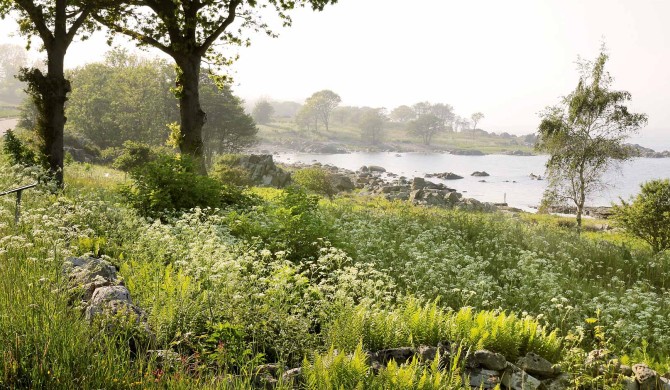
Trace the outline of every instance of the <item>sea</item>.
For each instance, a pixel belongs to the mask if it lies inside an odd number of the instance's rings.
[[[433,173],[452,172],[465,178],[457,180],[443,180],[435,178],[427,179],[434,182],[442,183],[460,192],[466,197],[488,202],[507,203],[511,206],[531,211],[538,206],[547,184],[544,179],[547,156],[520,156],[502,155],[466,156],[443,153],[356,152],[345,154],[325,154],[281,153],[275,156],[275,160],[285,163],[300,163],[309,164],[317,162],[351,170],[357,170],[363,166],[375,165],[384,167],[388,171],[407,178],[420,177]],[[622,198],[626,200],[639,192],[640,184],[653,179],[670,178],[670,158],[637,158],[626,162],[604,173],[603,177],[607,187],[589,198],[586,206],[608,206]],[[470,176],[474,171],[485,171],[491,176],[485,177]],[[541,176],[542,180],[533,179],[530,175]]]

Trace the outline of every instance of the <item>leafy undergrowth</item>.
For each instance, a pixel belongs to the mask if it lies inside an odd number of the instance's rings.
[[[404,346],[435,345],[446,340],[466,348],[488,348],[513,360],[531,350],[555,362],[565,358],[568,348],[590,349],[604,345],[631,359],[645,360],[663,370],[670,352],[670,298],[667,288],[670,260],[667,255],[653,256],[649,252],[592,238],[581,238],[561,228],[540,224],[534,225],[502,215],[469,213],[416,207],[377,200],[338,199],[333,202],[312,197],[299,190],[254,190],[264,201],[234,210],[192,210],[155,219],[141,217],[124,203],[116,188],[126,181],[123,174],[104,167],[73,165],[67,171],[65,192],[55,196],[45,184],[24,193],[21,222],[14,225],[14,198],[0,198],[0,387],[93,388],[165,387],[174,388],[251,388],[254,368],[265,362],[281,362],[292,368],[304,365],[308,388],[330,388],[340,383],[336,372],[359,372],[353,381],[367,388],[389,388],[402,383],[408,388],[460,388],[459,366],[441,369],[415,361],[404,367],[390,365],[377,375],[371,375],[362,351]],[[109,257],[119,269],[135,303],[145,310],[156,339],[139,349],[171,350],[180,356],[169,369],[129,348],[124,333],[91,327],[70,303],[60,267],[65,258],[87,254]],[[0,189],[31,182],[31,172],[7,164],[0,160]]]

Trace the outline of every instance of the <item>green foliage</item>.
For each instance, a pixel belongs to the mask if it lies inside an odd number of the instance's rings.
[[[242,167],[238,166],[239,159],[239,155],[229,154],[225,154],[217,157],[209,173],[210,176],[227,185],[244,186],[249,186],[253,184],[250,172]]]
[[[156,217],[167,211],[182,211],[197,207],[204,207],[217,208],[237,202],[242,202],[244,197],[239,191],[224,186],[214,179],[199,175],[193,160],[186,156],[180,155],[159,155],[153,160],[129,172],[133,183],[122,188],[122,192],[128,203],[138,210],[142,215]]]
[[[215,156],[228,153],[235,153],[253,144],[256,140],[257,128],[253,118],[244,111],[243,100],[234,95],[229,84],[217,85],[209,76],[201,77],[200,88],[200,94],[202,101],[203,109],[207,114],[207,121],[204,126],[202,132],[206,162],[207,166],[212,166]]]
[[[236,236],[250,241],[259,240],[265,248],[273,252],[286,252],[287,258],[296,261],[317,257],[324,238],[328,236],[329,226],[322,216],[318,207],[318,197],[306,194],[304,190],[297,187],[287,187],[274,203],[267,204],[246,212],[235,212],[228,215],[231,232]]]
[[[36,152],[16,135],[14,131],[8,129],[3,138],[3,152],[10,157],[13,164],[18,164],[26,166],[42,165]]]
[[[112,166],[115,168],[125,172],[129,172],[156,159],[157,156],[155,151],[147,144],[130,141],[124,141],[123,147],[118,155],[114,160]]]
[[[255,105],[252,112],[252,116],[255,122],[261,124],[267,124],[270,120],[274,113],[274,107],[266,100],[259,100]]]
[[[393,360],[387,366],[381,369],[375,375],[360,344],[350,356],[331,348],[325,355],[315,355],[312,360],[305,359],[303,366],[306,385],[307,389],[324,390],[355,389],[415,389],[419,390],[440,389],[462,389],[461,365],[459,353],[453,358],[451,364],[443,369],[439,367],[440,358],[439,353],[431,364],[426,364],[414,358],[407,364],[399,365]]]
[[[470,307],[465,307],[455,312],[441,307],[435,302],[423,304],[416,299],[407,299],[392,310],[381,309],[367,304],[363,304],[354,309],[346,311],[335,320],[328,332],[328,341],[337,348],[351,352],[360,339],[366,349],[374,351],[383,349],[407,346],[434,345],[446,340],[475,349],[486,349],[501,353],[506,356],[508,361],[513,361],[531,351],[539,354],[552,361],[556,361],[560,357],[562,342],[556,331],[547,331],[535,318],[527,317],[521,318],[514,314],[500,313],[492,311],[475,311]]]
[[[429,145],[435,135],[446,130],[444,123],[439,117],[431,113],[420,114],[415,120],[408,123],[408,131],[412,134],[420,137],[425,145]]]
[[[329,172],[319,167],[311,167],[309,168],[302,168],[292,173],[292,178],[295,184],[302,187],[307,190],[315,193],[321,195],[331,198],[338,192],[333,185],[331,176]]]
[[[608,57],[603,47],[597,59],[594,63],[584,61],[580,62],[581,74],[577,88],[569,95],[563,98],[559,106],[548,107],[542,115],[542,120],[539,126],[536,149],[550,155],[546,165],[549,184],[545,194],[545,199],[554,203],[572,202],[577,208],[577,231],[581,230],[581,217],[585,202],[591,194],[603,188],[602,174],[615,162],[623,161],[631,157],[631,150],[624,142],[630,135],[646,124],[648,116],[629,112],[625,104],[631,100],[631,94],[625,91],[615,91],[611,89],[612,77],[604,69]]]
[[[167,124],[176,120],[178,111],[169,89],[174,83],[174,69],[162,60],[143,60],[125,50],[118,49],[108,52],[104,62],[88,64],[69,72],[73,89],[66,112],[68,119],[66,126],[66,133],[83,135],[101,148],[120,147],[126,140],[156,146],[163,144],[168,136]]]
[[[670,248],[670,179],[654,180],[642,184],[640,192],[629,204],[622,199],[620,205],[613,206],[614,220],[630,234],[647,242],[655,253],[663,251]]]

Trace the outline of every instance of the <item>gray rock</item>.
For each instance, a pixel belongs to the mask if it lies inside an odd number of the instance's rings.
[[[496,353],[486,350],[476,350],[475,352],[469,355],[466,363],[474,367],[482,367],[488,370],[500,371],[505,369],[507,363],[505,358],[502,354]]]
[[[538,379],[537,379],[516,367],[512,365],[509,365],[509,370],[504,373],[501,379],[501,382],[506,388],[514,390],[535,390],[543,386],[542,382]]]
[[[63,272],[69,276],[71,284],[83,285],[92,282],[101,280],[100,278],[111,282],[117,280],[117,269],[107,260],[102,258],[82,257],[80,258],[68,258],[63,265]]]
[[[480,177],[485,177],[490,176],[487,172],[483,171],[476,171],[472,173],[471,176]]]
[[[369,165],[371,166],[368,166],[368,170],[372,172],[379,172],[381,173],[386,172],[386,169],[380,166],[373,165]]]
[[[501,383],[501,375],[499,371],[482,369],[475,369],[465,374],[468,379],[467,383],[472,387],[482,389],[493,389]]]
[[[659,390],[670,390],[670,380],[664,377],[660,377],[659,376],[657,385]]]
[[[302,381],[302,367],[298,367],[298,368],[289,369],[282,374],[282,382],[285,384],[300,382]]]
[[[645,364],[635,364],[632,368],[633,373],[635,378],[640,386],[640,390],[654,390],[656,387],[657,378],[658,376],[656,372],[650,368]]]
[[[422,345],[417,348],[416,354],[425,362],[430,362],[434,360],[437,356],[438,348],[436,347]]]
[[[415,177],[412,181],[411,188],[413,191],[418,190],[420,190],[424,188],[426,184],[426,182],[423,178]]]
[[[559,373],[550,362],[538,355],[530,351],[525,357],[519,359],[517,363],[518,367],[526,372],[531,375],[543,378],[556,377]]]
[[[624,390],[639,390],[640,387],[638,383],[634,378],[630,377],[623,377],[621,380],[622,385]]]
[[[565,373],[560,375],[554,379],[548,379],[543,381],[544,387],[548,390],[564,390],[568,389],[572,385],[571,376]]]
[[[628,365],[623,365],[623,364],[619,366],[619,373],[625,376],[629,377],[633,375],[632,367]]]
[[[334,188],[340,191],[349,191],[354,190],[355,186],[351,178],[345,175],[341,174],[334,174],[331,178],[331,182]]]
[[[387,363],[391,360],[395,360],[399,364],[406,362],[414,356],[415,352],[414,348],[408,347],[401,347],[399,348],[394,348],[382,350],[378,351],[370,356],[370,361],[377,361],[383,364]]]

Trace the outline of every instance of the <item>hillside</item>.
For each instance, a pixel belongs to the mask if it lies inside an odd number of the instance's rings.
[[[73,382],[88,388],[248,388],[271,385],[280,388],[401,388],[461,388],[487,380],[515,389],[514,374],[519,381],[560,387],[601,388],[643,380],[641,366],[630,372],[624,367],[643,362],[661,374],[670,371],[670,310],[668,286],[669,254],[653,256],[642,244],[609,230],[576,236],[561,218],[469,212],[417,206],[375,198],[340,196],[333,200],[317,199],[299,190],[250,188],[254,201],[217,210],[196,209],[152,219],[139,216],[116,190],[130,179],[111,168],[76,163],[66,167],[66,192],[54,196],[45,185],[24,193],[21,223],[14,225],[14,198],[0,196],[0,343],[3,366],[0,387],[69,388]],[[29,170],[11,166],[3,158],[0,173],[0,189],[34,181]],[[530,360],[549,363],[544,371],[530,366]],[[101,293],[128,292],[105,302]],[[506,369],[505,359],[524,370]]]

